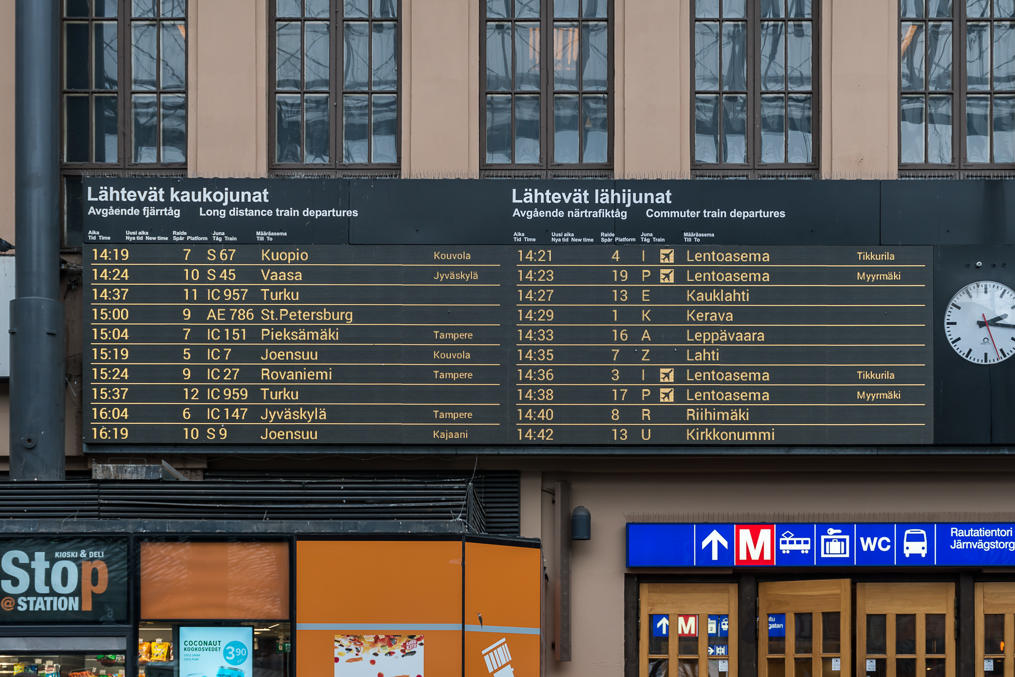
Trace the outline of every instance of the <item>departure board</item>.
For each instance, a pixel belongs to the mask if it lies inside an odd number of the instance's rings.
[[[149,230],[119,242],[92,234],[83,247],[85,287],[85,442],[90,445],[554,445],[840,445],[925,444],[933,441],[930,247],[776,246],[630,244],[375,245],[300,243],[300,232],[290,229],[278,243],[269,235],[196,237]]]

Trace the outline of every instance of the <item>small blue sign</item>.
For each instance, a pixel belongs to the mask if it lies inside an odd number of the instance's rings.
[[[850,566],[854,564],[854,524],[816,524],[815,528],[816,532],[816,551],[815,564],[819,566]]]
[[[695,527],[696,559],[696,567],[732,567],[734,563],[734,547],[735,549],[734,524],[700,524]]]
[[[895,539],[895,524],[856,524],[855,553],[855,562],[857,566],[894,566],[896,554]]]
[[[934,524],[895,524],[897,541],[896,564],[902,566],[934,566],[936,562],[936,537]]]
[[[776,542],[776,549],[775,562],[777,566],[813,566],[815,562],[815,550],[814,525],[808,524],[776,524],[775,536]]]
[[[694,551],[690,544],[693,542],[694,524],[677,524],[655,523],[642,524],[630,523],[627,526],[627,541],[628,545],[627,560],[627,567],[653,566],[684,567],[694,566]]]
[[[707,634],[710,638],[715,637],[724,638],[728,637],[729,623],[729,619],[728,615],[709,615],[707,621]]]
[[[779,614],[768,614],[768,637],[786,637],[786,616],[783,612]]]
[[[728,655],[728,645],[722,644],[708,644],[708,656],[727,657]]]
[[[661,638],[669,637],[669,619],[667,614],[650,614],[650,621],[652,632],[652,637]]]
[[[1015,524],[977,524],[959,523],[957,524],[935,524],[936,565],[945,566],[956,565],[1003,566],[1015,566]],[[902,564],[901,556],[898,563]]]

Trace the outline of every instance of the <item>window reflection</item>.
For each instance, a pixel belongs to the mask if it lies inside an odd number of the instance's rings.
[[[694,161],[699,164],[770,166],[785,164],[811,164],[814,160],[811,132],[814,39],[812,22],[813,4],[812,0],[722,0],[695,0],[695,18],[694,27],[694,80],[695,84]],[[749,41],[748,32],[755,14],[759,19],[758,34]],[[750,43],[754,53],[747,52]]]
[[[608,0],[484,0],[484,67],[483,164],[488,165],[517,165],[531,167],[562,165],[605,164],[609,161],[609,82],[610,62]],[[546,10],[543,21],[539,21],[541,8]],[[545,86],[548,90],[545,96],[540,93]]]

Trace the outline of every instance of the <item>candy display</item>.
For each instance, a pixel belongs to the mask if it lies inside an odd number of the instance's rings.
[[[334,677],[422,677],[424,664],[423,656],[424,642],[424,635],[402,635],[369,634],[365,635],[334,635]]]
[[[172,642],[165,642],[158,638],[157,640],[151,643],[151,662],[164,662],[172,660],[171,654]]]

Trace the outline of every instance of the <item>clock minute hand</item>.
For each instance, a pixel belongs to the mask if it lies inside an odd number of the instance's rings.
[[[997,357],[1000,359],[1000,355],[998,351],[997,347],[990,330],[990,322],[987,321],[985,314],[981,314],[983,321],[986,326],[988,333],[989,338],[990,336],[991,343],[994,348]]]
[[[977,321],[977,326],[981,328],[988,326],[1002,328],[1015,328],[1015,324],[1005,323],[989,320],[986,321],[980,320]]]

